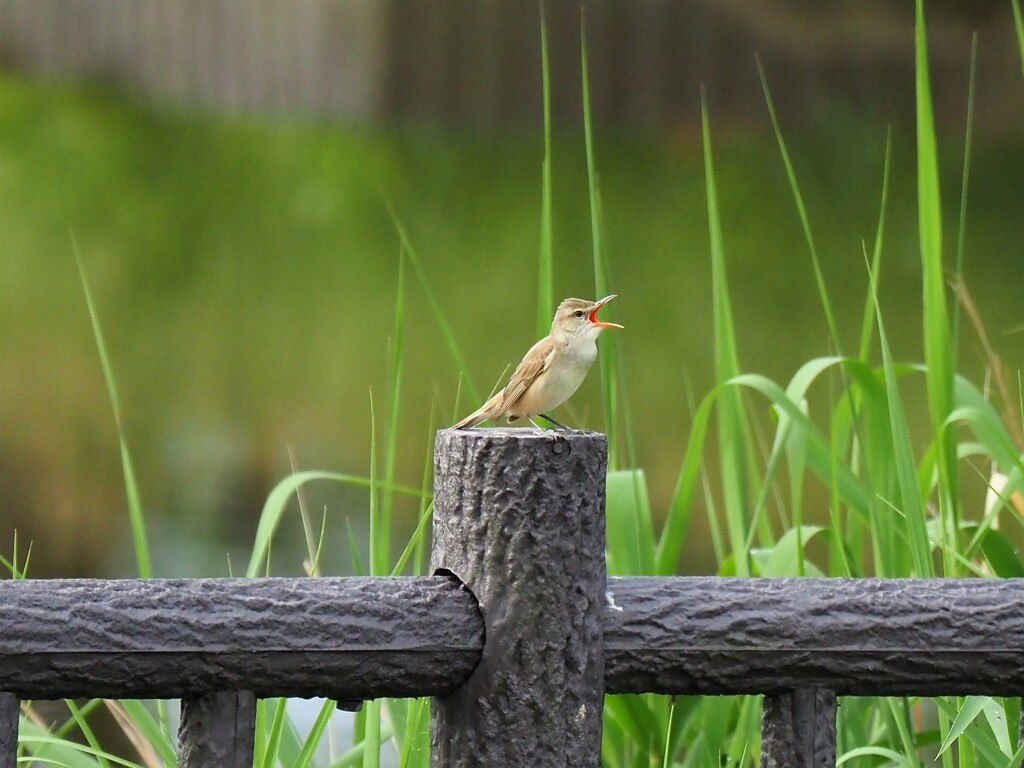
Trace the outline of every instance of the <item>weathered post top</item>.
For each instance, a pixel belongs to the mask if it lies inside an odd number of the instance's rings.
[[[481,662],[468,681],[451,695],[435,699],[432,709],[432,765],[447,768],[535,766],[599,766],[604,679],[602,619],[606,582],[604,509],[607,442],[605,435],[588,431],[542,435],[531,429],[493,428],[438,432],[435,447],[435,489],[433,570],[452,573],[475,595],[485,620],[485,640]]]

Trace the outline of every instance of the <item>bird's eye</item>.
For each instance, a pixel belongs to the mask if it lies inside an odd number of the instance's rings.
[[[574,312],[574,316],[577,318],[581,318],[584,316],[584,312],[582,310],[578,310]]]

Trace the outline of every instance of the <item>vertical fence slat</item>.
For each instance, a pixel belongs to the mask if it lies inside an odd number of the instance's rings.
[[[182,700],[179,730],[179,768],[251,768],[253,763],[256,699],[253,693],[246,691],[225,691]]]
[[[812,688],[764,696],[761,741],[761,768],[836,768],[836,725],[837,701],[834,691],[818,688]]]
[[[0,768],[15,768],[17,760],[18,734],[20,711],[20,700],[16,695],[6,692],[0,692]]]
[[[602,617],[606,599],[604,497],[607,445],[605,435],[572,432],[556,439],[528,430],[496,429],[465,431],[441,430],[436,440],[433,568],[452,572],[478,599],[485,622],[485,641],[481,661],[469,680],[450,696],[432,700],[431,765],[440,768],[528,767],[591,768],[600,764],[601,726],[604,681]]]

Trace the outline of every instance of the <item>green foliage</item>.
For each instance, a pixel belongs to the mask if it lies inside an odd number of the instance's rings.
[[[599,175],[597,169],[592,127],[590,103],[589,74],[586,39],[586,28],[584,12],[581,7],[581,61],[584,135],[590,212],[593,271],[596,299],[608,295],[608,272],[605,258],[602,217],[603,217]],[[613,470],[618,468],[618,387],[617,360],[614,341],[604,345],[604,350],[598,361],[601,384],[605,431],[608,437],[608,466]]]
[[[1021,54],[1022,72],[1024,74],[1024,14],[1022,16],[1020,0],[1011,0],[1011,6],[1013,14],[1015,28],[1017,36],[1018,46]]]
[[[72,243],[93,330],[104,379],[114,413],[114,419],[118,434],[129,516],[139,575],[145,579],[153,575],[144,519],[144,515],[131,453],[128,444],[119,394],[110,359],[80,253],[73,236]]]
[[[744,549],[749,523],[747,516],[750,508],[747,484],[751,442],[740,391],[728,386],[722,392],[718,410],[719,457],[729,538],[732,552],[732,566],[737,576],[750,576],[748,557]],[[727,282],[722,227],[719,209],[706,98],[702,92],[702,129],[711,257],[716,381],[721,387],[741,373],[731,301]]]
[[[550,325],[552,309],[555,305],[554,282],[553,210],[552,183],[552,157],[551,94],[549,56],[545,7],[542,1],[540,8],[540,23],[542,66],[542,80],[544,127],[544,156],[542,164],[541,231],[538,279],[538,295],[536,337],[541,338],[547,335]]]
[[[716,569],[722,575],[923,577],[935,574],[1022,577],[1024,565],[1016,547],[1022,520],[1012,498],[1024,489],[1024,464],[1013,430],[980,389],[957,371],[956,338],[946,297],[939,156],[928,73],[923,3],[918,0],[916,34],[917,178],[923,351],[905,362],[893,350],[881,293],[885,222],[890,200],[891,135],[885,138],[878,220],[873,249],[863,254],[868,277],[856,356],[843,355],[841,308],[830,295],[805,196],[762,70],[758,67],[783,168],[811,260],[831,353],[807,359],[785,383],[745,370],[739,361],[742,335],[727,277],[729,216],[720,203],[708,103],[702,93],[701,148],[709,246],[714,384],[695,406],[672,500],[663,510],[651,503],[647,476],[630,450],[625,458],[618,451],[620,412],[626,427],[623,443],[632,444],[627,408],[620,400],[617,341],[603,340],[600,374],[611,457],[607,485],[608,566],[611,574],[671,575],[693,540],[692,521],[705,513],[712,537],[728,544],[716,547]],[[366,572],[377,575],[424,571],[423,544],[431,515],[429,434],[420,488],[397,483],[407,342],[408,265],[470,397],[478,402],[463,347],[412,239],[388,201],[399,248],[382,439],[378,446],[376,413],[371,393],[369,475],[300,470],[281,481],[267,499],[256,529],[247,576],[268,572],[273,542],[292,500],[309,481],[338,483],[366,490],[370,538]],[[1018,765],[1024,749],[1016,749],[1012,726],[1020,717],[1019,702],[974,696],[963,699],[867,698],[843,701],[838,722],[839,764],[848,766],[923,765],[934,755],[946,765],[977,765]],[[609,768],[752,766],[759,764],[759,697],[610,696],[606,699],[602,761]],[[257,766],[380,766],[382,749],[393,749],[402,768],[429,765],[428,700],[374,700],[355,719],[354,742],[338,755],[327,735],[336,704],[324,701],[309,732],[297,731],[285,700],[263,701],[258,708]],[[47,733],[29,718],[21,721],[23,752],[38,761],[77,766],[135,765],[104,752],[87,719],[99,702],[71,708],[69,721]],[[544,118],[537,326],[545,331],[554,297],[551,104],[546,29],[541,11]],[[118,432],[139,574],[150,576],[145,519],[126,439],[120,402],[85,268],[78,257],[85,296]],[[586,177],[594,283],[598,298],[610,289],[599,167],[591,123],[586,44],[581,58]],[[123,704],[133,728],[165,763],[174,760],[166,712],[134,701]],[[990,463],[1006,476],[993,506],[972,517],[966,511],[981,506],[965,492],[964,477]],[[419,502],[415,532],[395,559],[390,539],[398,494]],[[303,509],[310,573],[316,574],[333,512],[325,512],[317,541]],[[969,117],[961,194],[958,272],[963,258],[970,133]],[[812,484],[825,490],[830,505],[825,515],[804,509],[805,493]],[[924,387],[928,426],[919,431],[912,391]],[[25,575],[15,540],[13,556],[0,562],[15,578]],[[65,740],[73,727],[82,732],[86,746]],[[1012,1],[1024,61],[1019,2]]]

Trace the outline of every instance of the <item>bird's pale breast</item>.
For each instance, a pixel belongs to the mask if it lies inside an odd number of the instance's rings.
[[[556,352],[557,357],[528,389],[509,412],[516,417],[534,416],[551,411],[561,405],[572,396],[582,383],[597,354],[596,343],[577,345],[573,351],[571,347],[563,347]]]

